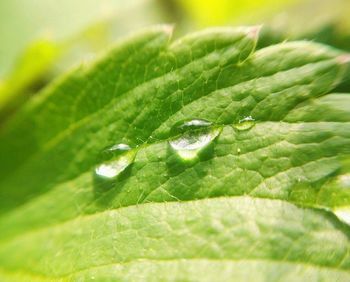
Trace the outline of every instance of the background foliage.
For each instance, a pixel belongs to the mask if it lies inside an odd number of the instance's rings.
[[[350,133],[349,2],[345,0],[325,1],[274,0],[262,1],[105,0],[71,1],[31,1],[17,0],[0,2],[0,30],[3,43],[0,49],[0,280],[5,281],[138,281],[153,280],[206,281],[220,280],[293,281],[349,281],[350,209]],[[124,38],[125,34],[139,28],[143,29]],[[153,25],[161,22],[169,22],[175,25]],[[222,26],[194,33],[210,26]],[[243,24],[251,27],[231,28]],[[107,180],[106,173],[114,176]]]

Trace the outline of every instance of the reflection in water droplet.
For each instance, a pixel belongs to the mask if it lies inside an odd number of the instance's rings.
[[[120,144],[116,144],[107,148],[102,151],[100,155],[100,159],[99,159],[101,162],[104,161],[111,159],[122,154],[131,149],[129,145],[121,143]]]
[[[234,128],[241,131],[251,129],[255,124],[255,120],[250,116],[248,116],[240,120],[238,121],[240,122],[233,124],[233,126]]]
[[[191,130],[196,131],[196,130],[205,129],[211,126],[213,124],[212,123],[206,120],[200,119],[194,119],[190,120],[182,121],[178,123],[177,123],[172,127],[171,131],[175,134],[179,134],[187,132]]]
[[[202,149],[206,147],[219,135],[220,131],[218,128],[211,128],[211,123],[207,121],[198,119],[192,119],[194,120],[186,121],[175,126],[172,131],[183,134],[181,136],[175,139],[168,141],[172,149],[175,150],[180,157],[185,160],[190,160],[195,158]]]
[[[103,150],[101,158],[102,163],[97,166],[94,173],[98,176],[109,179],[114,178],[127,168],[133,161],[135,157],[135,151],[132,151],[130,147],[126,144],[117,144]]]
[[[114,145],[111,147],[107,149],[110,151],[127,151],[131,149],[129,145],[121,143],[119,144]]]
[[[103,177],[109,178],[113,178],[120,174],[127,167],[131,164],[132,160],[127,156],[122,156],[117,159],[99,165],[95,170],[96,174]]]
[[[333,211],[334,213],[338,218],[338,219],[347,224],[350,225],[350,208],[338,208],[340,209],[336,209]]]

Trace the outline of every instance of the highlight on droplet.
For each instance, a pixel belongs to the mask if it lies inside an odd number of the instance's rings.
[[[251,116],[247,116],[240,120],[239,121],[239,122],[232,125],[234,128],[240,131],[243,131],[251,129],[255,124],[255,119]]]
[[[96,176],[108,179],[111,179],[116,177],[128,167],[134,160],[136,154],[136,150],[131,150],[130,146],[120,143],[122,144],[117,144],[107,148],[102,151],[102,159],[99,165],[95,168],[95,172]]]
[[[169,144],[173,150],[177,153],[180,158],[184,160],[191,160],[197,157],[200,151],[207,147],[220,133],[220,128],[213,128],[212,123],[208,121],[199,119],[193,119],[185,121],[176,124],[172,130],[172,131],[181,135],[169,141]]]

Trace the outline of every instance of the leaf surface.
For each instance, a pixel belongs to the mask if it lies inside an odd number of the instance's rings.
[[[333,210],[350,205],[350,193],[344,177],[349,172],[350,134],[350,94],[332,93],[332,89],[342,80],[349,56],[324,45],[303,41],[278,44],[255,51],[258,27],[208,29],[171,42],[171,29],[166,25],[144,31],[121,42],[94,64],[77,68],[48,87],[20,111],[0,132],[0,204],[0,277],[9,281],[34,280],[119,280],[123,281],[184,280],[195,281],[230,280],[234,277],[242,281],[253,279],[257,281],[333,280],[346,281],[350,277],[349,228]],[[217,134],[192,160],[185,160],[170,145],[180,135],[171,129],[183,120],[205,120],[211,122],[210,130]],[[99,181],[93,170],[100,162],[97,157],[103,149],[114,144],[128,144],[132,149],[128,154],[132,163],[111,182]],[[248,128],[241,129],[240,121],[254,119]]]

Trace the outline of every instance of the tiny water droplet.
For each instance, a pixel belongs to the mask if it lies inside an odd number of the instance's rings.
[[[240,131],[248,130],[252,128],[255,124],[255,120],[250,116],[248,116],[240,120],[238,121],[240,122],[233,124],[233,126],[234,128]]]
[[[239,147],[237,150],[238,155],[239,154],[241,153],[241,149]]]
[[[175,125],[172,130],[173,132],[182,134],[181,136],[169,141],[171,147],[182,159],[186,160],[190,160],[195,158],[201,150],[208,146],[220,133],[220,129],[211,127],[212,123],[208,121],[203,120],[199,119],[195,119],[187,121]]]

